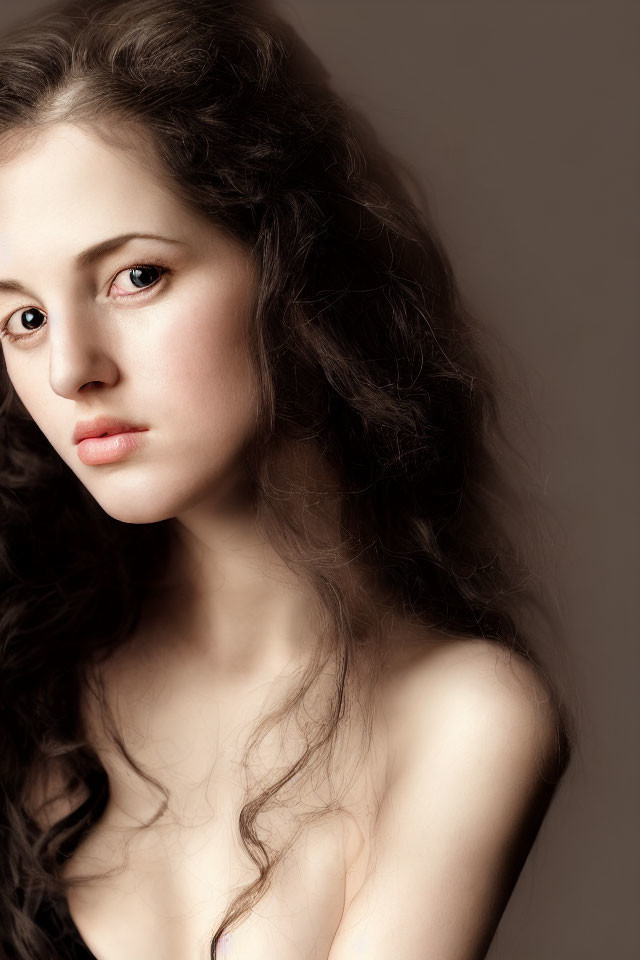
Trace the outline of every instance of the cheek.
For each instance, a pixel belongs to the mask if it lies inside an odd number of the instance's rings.
[[[171,335],[165,338],[161,352],[156,354],[148,369],[153,379],[154,391],[159,388],[163,407],[172,421],[193,429],[199,437],[205,434],[219,439],[225,435],[232,441],[237,432],[245,432],[255,414],[255,396],[254,381],[246,347],[246,331],[251,306],[244,289],[226,292],[215,288],[190,302],[188,314],[171,327]]]

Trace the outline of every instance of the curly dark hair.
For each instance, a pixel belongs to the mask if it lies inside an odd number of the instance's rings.
[[[376,682],[384,648],[384,612],[455,637],[491,639],[529,658],[558,708],[558,779],[567,765],[572,741],[570,717],[525,624],[526,610],[539,610],[551,620],[542,582],[509,531],[509,518],[525,525],[527,502],[506,474],[513,449],[501,421],[500,383],[489,357],[487,334],[465,306],[426,207],[414,197],[397,161],[381,147],[367,123],[334,94],[320,66],[290,28],[260,3],[204,0],[74,0],[12,27],[0,40],[0,163],[54,122],[78,123],[126,149],[143,143],[157,155],[177,196],[243,243],[258,265],[259,293],[250,329],[250,352],[260,390],[256,435],[246,449],[259,526],[292,570],[312,586],[325,613],[327,647],[337,659],[337,687],[296,765],[245,803],[240,815],[240,835],[259,873],[256,881],[236,897],[211,939],[212,957],[223,930],[238,919],[265,890],[278,855],[259,836],[255,818],[292,778],[328,756],[353,692]],[[37,923],[42,904],[65,896],[60,866],[102,815],[109,798],[109,779],[81,723],[80,695],[89,663],[110,656],[137,628],[143,603],[161,583],[174,533],[172,523],[126,524],[107,516],[46,440],[12,388],[3,360],[0,372],[0,580],[1,837],[0,934],[3,955],[18,960],[52,960],[56,948]],[[43,828],[29,802],[34,782],[54,766],[62,774],[63,792],[80,797],[72,813]],[[334,483],[291,474],[291,445],[316,445]],[[299,706],[324,665],[316,660],[293,698],[261,723],[255,738]],[[153,780],[135,764],[113,723],[113,740],[140,775]],[[353,590],[353,569],[366,578],[369,591]],[[335,508],[338,534],[321,519]]]

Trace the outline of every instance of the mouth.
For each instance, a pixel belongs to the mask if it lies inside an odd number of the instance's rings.
[[[141,428],[134,427],[130,428],[110,431],[99,434],[90,434],[82,439],[101,439],[105,437],[134,432],[140,432],[147,428]]]
[[[78,442],[77,449],[79,460],[88,465],[107,464],[126,459],[135,453],[144,442],[143,435],[148,432],[148,428],[132,428],[121,430],[115,433],[104,432],[100,435],[87,436]]]
[[[87,439],[103,439],[110,436],[145,431],[147,427],[124,421],[116,417],[102,416],[90,421],[81,421],[76,424],[73,436],[73,443],[76,445]]]

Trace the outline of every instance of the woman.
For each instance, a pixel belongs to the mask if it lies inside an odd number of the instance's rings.
[[[522,624],[533,582],[500,523],[506,501],[496,388],[472,321],[462,307],[446,256],[364,124],[339,103],[290,30],[258,5],[212,0],[98,0],[68,4],[12,29],[0,45],[0,305],[2,357],[2,844],[1,919],[3,956],[25,960],[94,956],[100,960],[213,957],[342,960],[432,956],[447,960],[483,957],[569,755],[568,718]]]

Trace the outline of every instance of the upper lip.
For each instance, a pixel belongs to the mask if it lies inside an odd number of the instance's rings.
[[[112,435],[126,432],[146,430],[147,427],[134,424],[112,416],[101,416],[89,421],[79,421],[76,425],[73,436],[73,443],[77,444],[84,439],[106,435]]]

